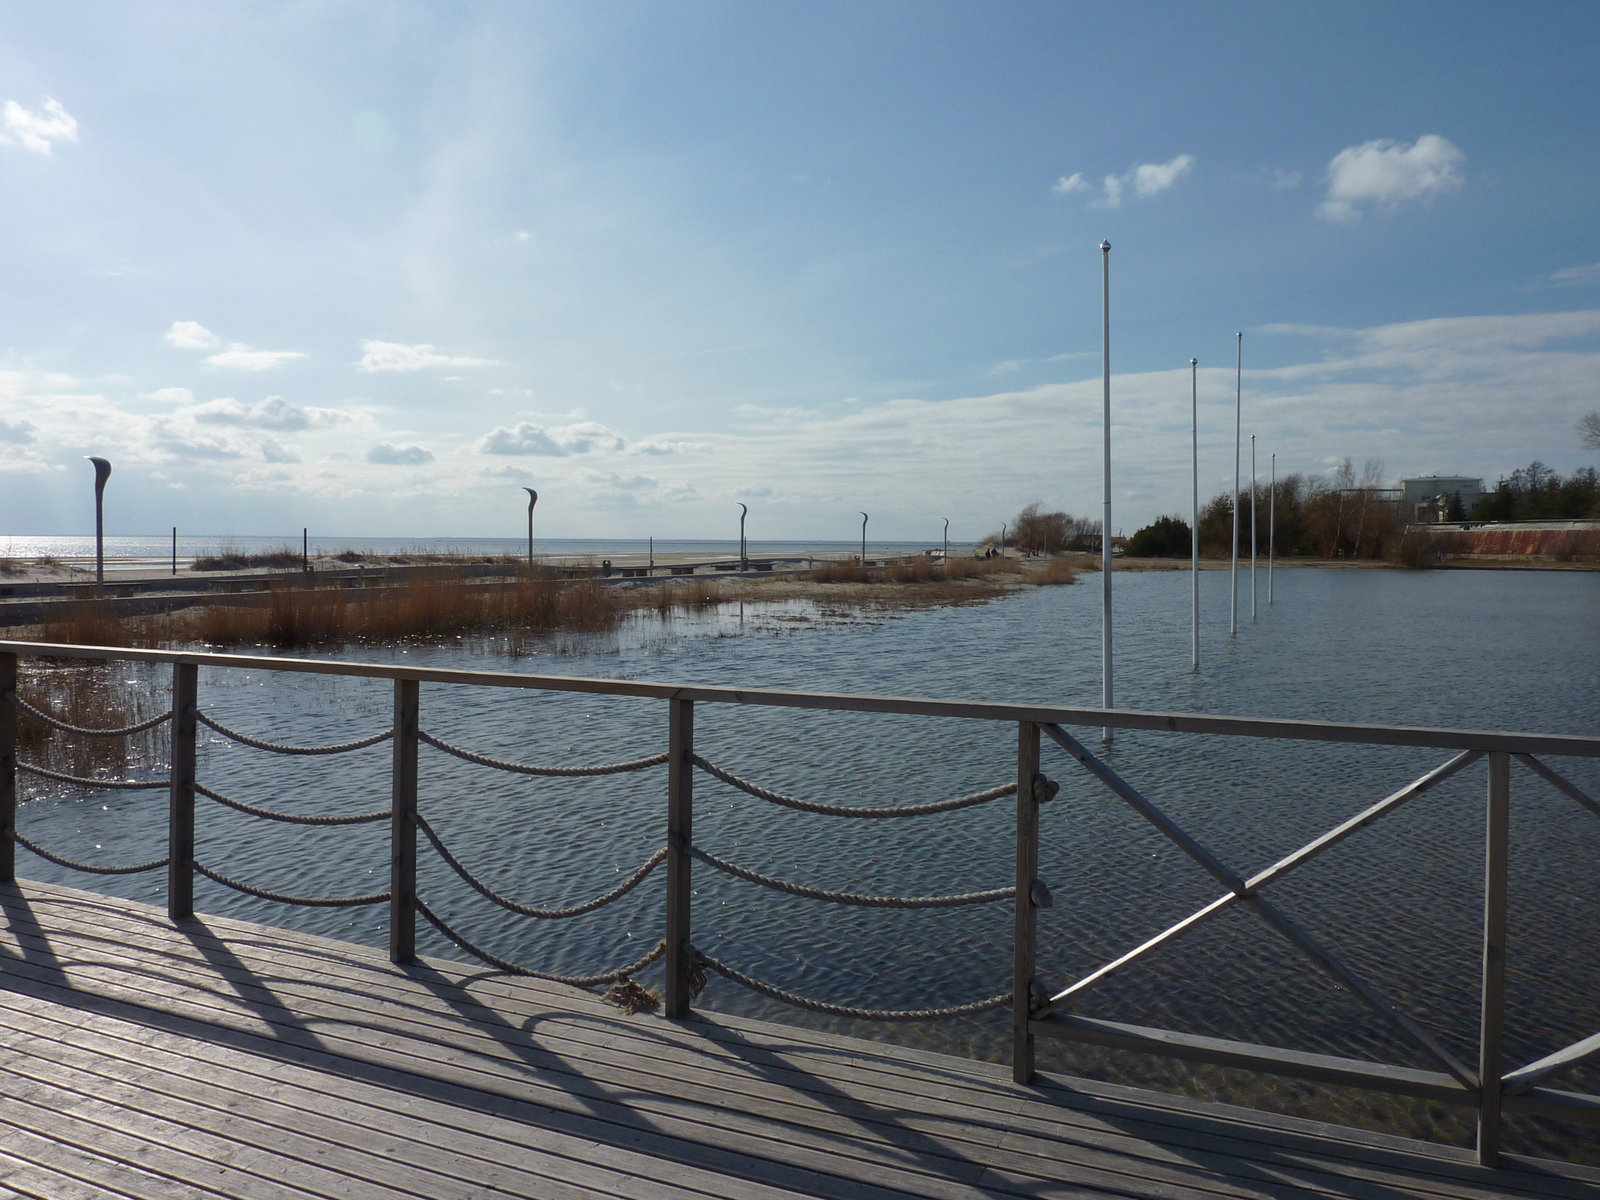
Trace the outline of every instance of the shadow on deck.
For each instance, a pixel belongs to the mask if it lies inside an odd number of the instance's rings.
[[[400,969],[362,947],[212,917],[172,924],[158,908],[26,881],[0,886],[0,1002],[6,1081],[0,1100],[0,1192],[52,1197],[520,1196],[929,1198],[1094,1196],[1155,1197],[1599,1197],[1600,1171],[1507,1157],[1499,1170],[1478,1168],[1464,1152],[1101,1084],[1056,1078],[1021,1088],[982,1063],[722,1016],[699,1015],[682,1022],[622,1014],[590,995],[435,960]]]

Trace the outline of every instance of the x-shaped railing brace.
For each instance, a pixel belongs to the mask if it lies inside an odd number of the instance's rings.
[[[1477,1075],[1439,1043],[1432,1035],[1341,962],[1271,902],[1258,894],[1260,889],[1463,769],[1482,755],[1467,750],[1249,879],[1242,878],[1058,725],[1045,724],[1040,729],[1229,890],[1227,894],[1124,955],[1050,997],[1035,1014],[1040,1016],[1237,903],[1245,902],[1337,982],[1366,1003],[1396,1029],[1423,1048],[1466,1088],[1477,1089]]]
[[[1426,1030],[1330,953],[1276,906],[1259,894],[1260,890],[1452,776],[1483,756],[1479,751],[1464,751],[1249,878],[1242,878],[1058,725],[1044,724],[1040,729],[1230,891],[1117,959],[1102,966],[1042,1002],[1033,1015],[1040,1017],[1241,901],[1249,904],[1263,920],[1280,932],[1342,986],[1361,999],[1391,1025],[1429,1053],[1465,1088],[1479,1089],[1478,1075],[1458,1060]],[[1541,1079],[1600,1054],[1600,1034],[1596,1034],[1505,1075],[1503,1088],[1508,1096],[1527,1092]],[[1515,757],[1554,786],[1600,817],[1600,804],[1531,755],[1520,754]]]

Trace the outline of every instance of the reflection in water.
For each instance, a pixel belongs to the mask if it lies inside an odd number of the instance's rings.
[[[1210,613],[1199,676],[1188,673],[1188,575],[1178,572],[1118,577],[1118,696],[1132,708],[1593,734],[1600,683],[1600,577],[1594,574],[1284,570],[1259,621],[1226,638],[1226,575],[1201,577]],[[570,640],[514,667],[544,673],[1094,706],[1100,690],[1098,588],[1035,590],[983,607],[862,616],[803,602],[632,622],[618,637]],[[1468,1061],[1475,1062],[1484,778],[1480,763],[1272,886],[1279,905]],[[709,952],[785,989],[873,1008],[954,1005],[1009,988],[1010,908],[904,911],[833,907],[759,888],[696,868],[695,941]],[[423,748],[421,808],[443,838],[491,887],[530,904],[570,904],[612,888],[664,842],[664,770],[586,780],[530,779],[486,770]],[[1130,733],[1106,752],[1116,769],[1239,871],[1257,870],[1449,757],[1444,752]],[[1433,1068],[1252,914],[1233,910],[1088,993],[1077,1011],[1124,1021]],[[745,778],[809,799],[868,804],[922,802],[1005,782],[1015,763],[1015,728],[979,722],[701,705],[696,720],[699,753]],[[777,809],[701,775],[696,780],[696,841],[715,854],[817,888],[926,895],[1006,886],[1011,877],[1013,808],[1008,801],[916,821],[850,821]],[[1522,1063],[1600,1029],[1600,821],[1518,766],[1513,775],[1508,1058]],[[1063,791],[1043,812],[1041,871],[1056,899],[1041,921],[1040,968],[1052,984],[1073,979],[1217,896],[1209,877],[1048,743],[1043,759]],[[445,740],[505,759],[578,765],[648,755],[666,746],[666,704],[655,701],[423,685],[423,727]],[[556,925],[510,917],[471,893],[425,848],[421,878],[428,902],[486,948],[531,965],[578,972],[630,961],[661,937],[661,886],[657,878],[605,910]],[[201,799],[197,856],[259,886],[299,893],[352,894],[386,887],[386,829],[268,827]],[[1468,1138],[1470,1112],[1046,1043],[1044,1067],[1211,1095],[1451,1140]],[[340,741],[380,728],[390,719],[390,687],[380,682],[202,670],[202,707],[231,726],[286,742]],[[387,746],[328,760],[269,757],[204,733],[201,780],[233,797],[290,810],[355,812],[387,804]],[[122,863],[162,854],[166,803],[160,792],[37,799],[21,817],[28,835],[72,855]],[[781,1008],[715,981],[700,1004],[1003,1061],[1009,1033],[1005,1014],[921,1026],[867,1027]],[[200,909],[383,945],[381,911],[284,909],[199,882]],[[501,669],[492,644],[349,652],[349,659]],[[86,881],[29,858],[23,873],[161,903],[158,876]],[[1584,1154],[1571,1131],[1520,1118],[1509,1148]],[[1600,792],[1596,763],[1555,764],[1590,793]],[[1600,1092],[1600,1072],[1586,1067],[1553,1083]],[[423,953],[460,957],[424,925]]]

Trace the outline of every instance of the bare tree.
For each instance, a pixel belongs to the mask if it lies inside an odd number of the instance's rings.
[[[1384,474],[1384,465],[1381,460],[1369,459],[1365,464],[1357,495],[1359,504],[1358,522],[1353,552],[1354,557],[1359,558],[1362,535],[1366,524],[1368,507],[1376,501],[1376,492],[1381,486]]]
[[[1591,411],[1580,418],[1577,424],[1577,429],[1581,439],[1588,448],[1600,450],[1600,411]]]

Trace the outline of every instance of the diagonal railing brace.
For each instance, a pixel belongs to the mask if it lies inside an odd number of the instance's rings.
[[[1277,929],[1342,986],[1361,999],[1400,1032],[1424,1049],[1464,1086],[1475,1089],[1479,1086],[1476,1074],[1458,1060],[1436,1038],[1323,947],[1277,907],[1260,895],[1253,894],[1247,882],[1077,741],[1058,726],[1046,724],[1039,728],[1071,754],[1078,762],[1241,899],[1248,901],[1265,921]]]
[[[1229,908],[1249,894],[1261,889],[1445,780],[1482,756],[1478,751],[1465,751],[1344,822],[1245,881],[1245,895],[1231,891],[1108,964],[1103,965],[1050,998],[1035,1014],[1041,1016]]]

